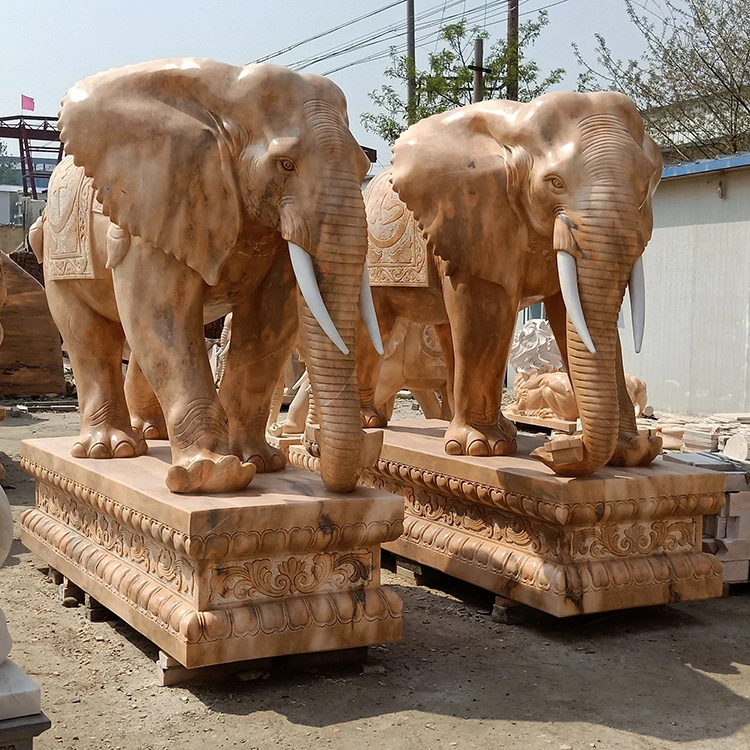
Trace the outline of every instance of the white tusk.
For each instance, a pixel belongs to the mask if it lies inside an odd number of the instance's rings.
[[[634,263],[631,270],[628,287],[630,299],[631,313],[634,340],[635,352],[640,353],[642,345],[645,325],[645,280],[642,256],[639,256]]]
[[[378,354],[382,356],[384,352],[383,344],[373,300],[372,293],[369,282],[369,275],[367,262],[365,261],[361,285],[359,301],[360,311],[367,330],[374,347]]]
[[[562,295],[569,316],[578,334],[590,353],[595,354],[596,350],[588,330],[581,305],[577,280],[577,274],[576,259],[567,252],[559,251],[557,255],[557,265]]]
[[[288,242],[290,256],[293,269],[302,295],[313,316],[323,331],[343,354],[349,354],[349,350],[335,326],[322,298],[315,276],[312,258],[304,249],[292,242]]]

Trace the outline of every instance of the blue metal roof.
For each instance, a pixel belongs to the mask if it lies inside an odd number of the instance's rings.
[[[697,174],[714,172],[737,168],[750,166],[750,152],[741,152],[736,154],[717,157],[718,158],[701,160],[693,162],[665,166],[662,173],[662,179],[681,177]]]

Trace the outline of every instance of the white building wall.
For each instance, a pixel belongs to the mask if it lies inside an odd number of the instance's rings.
[[[655,409],[691,414],[706,414],[714,412],[750,412],[750,373],[748,367],[750,355],[750,167],[663,180],[654,198],[655,229],[644,255],[646,282],[646,331],[641,355],[634,355],[627,294],[623,310],[624,327],[621,331],[625,371],[645,379],[648,388],[649,402]]]

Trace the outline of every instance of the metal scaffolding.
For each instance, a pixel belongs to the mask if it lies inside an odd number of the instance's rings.
[[[21,167],[23,194],[38,200],[38,180],[48,180],[50,175],[47,171],[37,170],[35,166],[35,159],[51,155],[59,162],[63,154],[63,145],[60,141],[57,126],[57,117],[32,116],[28,115],[18,115],[0,118],[0,138],[18,140]]]

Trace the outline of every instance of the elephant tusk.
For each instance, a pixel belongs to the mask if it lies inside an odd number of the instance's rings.
[[[557,251],[557,258],[558,271],[562,295],[569,317],[579,336],[591,354],[596,354],[596,349],[589,333],[581,305],[578,287],[576,259],[565,251]]]
[[[293,269],[302,295],[313,316],[323,331],[340,351],[345,355],[349,354],[349,350],[335,326],[322,298],[315,275],[312,258],[304,249],[292,242],[288,242],[290,256]]]
[[[383,344],[373,300],[372,293],[369,282],[369,275],[367,262],[365,261],[362,278],[360,293],[359,304],[362,317],[369,335],[374,347],[378,354],[382,356],[384,352]]]
[[[632,267],[628,285],[630,300],[635,352],[640,353],[643,339],[645,323],[645,280],[642,256],[638,256]]]

